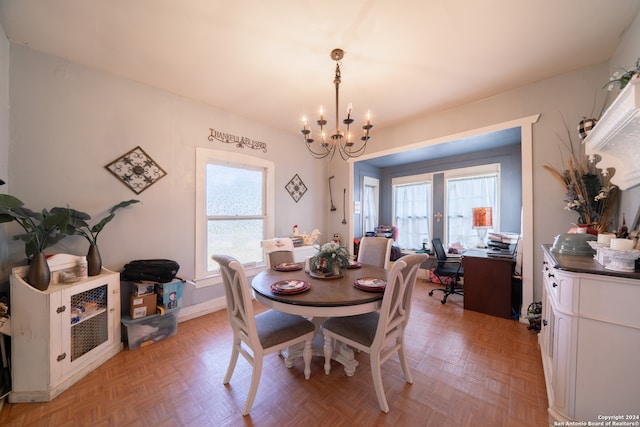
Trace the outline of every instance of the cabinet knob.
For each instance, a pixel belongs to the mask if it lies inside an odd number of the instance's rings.
[[[542,325],[546,327],[548,324],[548,322],[547,321],[543,319],[542,323],[544,324]]]
[[[548,273],[548,277],[551,278],[551,277],[555,277],[555,275],[551,273]]]
[[[64,353],[60,354],[57,358],[58,363],[59,362],[65,359],[66,357],[66,353]]]
[[[552,288],[553,286],[554,288],[558,286],[559,285],[555,282],[553,282],[552,284]]]

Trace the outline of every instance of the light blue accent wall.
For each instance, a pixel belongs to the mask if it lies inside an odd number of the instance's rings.
[[[522,185],[521,144],[516,144],[484,151],[469,153],[386,168],[378,168],[372,167],[363,162],[357,162],[354,166],[354,176],[355,200],[361,200],[363,176],[368,176],[380,179],[380,224],[392,224],[392,179],[398,177],[438,172],[493,163],[499,163],[501,172],[500,191],[500,231],[521,233]],[[354,227],[354,236],[362,236],[361,218],[356,215]]]

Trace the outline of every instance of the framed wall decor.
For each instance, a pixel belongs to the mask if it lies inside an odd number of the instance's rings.
[[[113,161],[104,167],[109,171],[125,185],[138,195],[167,174],[140,146],[138,146]]]
[[[286,185],[285,188],[293,199],[297,203],[307,190],[307,188],[297,173],[291,179]]]

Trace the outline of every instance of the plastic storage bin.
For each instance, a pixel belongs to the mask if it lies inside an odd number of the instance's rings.
[[[122,318],[123,334],[124,340],[130,350],[135,350],[170,337],[175,335],[177,331],[178,317],[179,310],[174,310],[163,315],[153,315],[133,320],[127,316]]]

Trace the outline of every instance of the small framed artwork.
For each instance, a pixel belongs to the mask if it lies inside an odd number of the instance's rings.
[[[148,188],[167,174],[140,146],[138,146],[113,161],[104,167],[109,171],[125,185],[138,195]]]
[[[307,190],[307,188],[297,173],[291,179],[286,185],[285,188],[293,199],[297,203]]]

